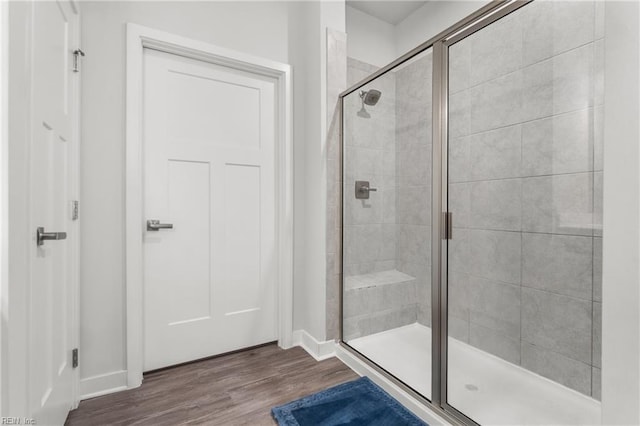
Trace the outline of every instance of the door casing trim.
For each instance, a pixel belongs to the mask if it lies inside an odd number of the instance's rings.
[[[143,376],[144,335],[143,312],[143,236],[144,232],[143,203],[142,109],[143,93],[143,50],[147,48],[236,69],[264,77],[273,78],[276,82],[276,107],[275,168],[276,231],[278,312],[277,317],[278,345],[286,349],[292,346],[293,309],[293,172],[291,67],[288,65],[131,23],[126,24],[126,81],[125,186],[126,333],[127,385],[130,389],[141,385]]]

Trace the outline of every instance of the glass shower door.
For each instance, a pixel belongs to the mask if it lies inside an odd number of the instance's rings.
[[[343,286],[342,339],[347,345],[426,398],[431,398],[431,150],[432,54],[428,50],[379,76],[343,98],[343,177]],[[360,81],[373,71],[370,65],[348,58],[348,75],[352,81]]]
[[[599,423],[601,303],[602,191],[602,88],[603,38],[601,4],[592,2],[533,2],[458,40],[448,43],[448,211],[453,213],[453,238],[448,241],[447,292],[447,404],[481,424]]]

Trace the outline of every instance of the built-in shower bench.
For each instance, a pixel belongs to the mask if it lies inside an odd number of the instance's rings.
[[[392,284],[397,284],[411,281],[415,279],[414,277],[394,269],[395,270],[389,270],[365,274],[346,277],[345,282],[345,290],[357,289],[367,287],[380,286]]]
[[[412,276],[394,269],[389,270],[345,277],[344,296],[344,338],[347,339],[359,337],[391,329],[416,322],[417,314],[416,279]]]

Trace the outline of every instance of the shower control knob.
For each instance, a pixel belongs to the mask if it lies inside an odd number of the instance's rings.
[[[370,181],[356,181],[355,184],[355,193],[356,199],[369,199],[370,192],[376,192],[377,188],[370,187],[369,182]]]

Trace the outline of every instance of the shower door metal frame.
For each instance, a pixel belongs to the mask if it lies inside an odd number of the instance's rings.
[[[448,210],[448,74],[449,68],[448,51],[451,46],[533,1],[534,0],[493,0],[493,1],[344,91],[339,96],[340,120],[340,211],[341,238],[340,242],[339,343],[343,348],[423,403],[434,412],[454,424],[477,425],[475,421],[449,404],[447,399],[448,309],[448,280],[447,276],[448,254],[448,240],[445,233],[446,215],[451,213]],[[344,303],[344,199],[345,195],[344,98],[369,83],[431,48],[433,57],[432,92],[432,201],[431,259],[432,323],[432,375],[431,400],[421,394],[344,341],[343,337]]]

